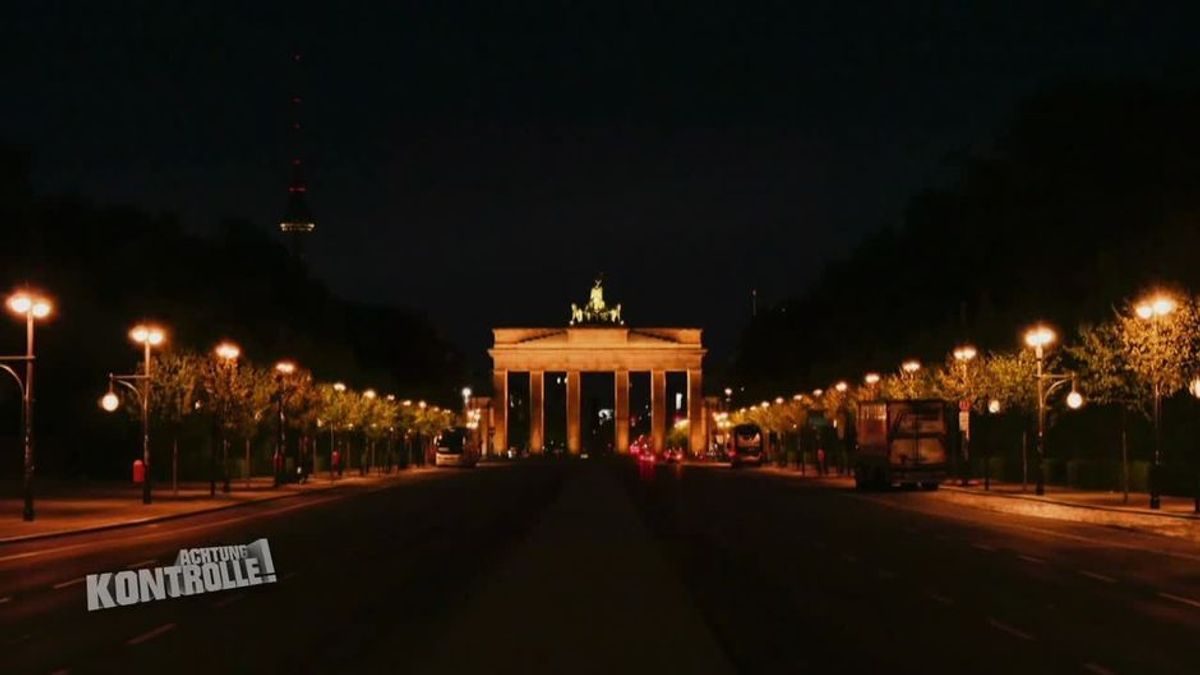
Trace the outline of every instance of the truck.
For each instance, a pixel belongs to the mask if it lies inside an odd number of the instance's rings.
[[[952,440],[955,436],[952,406],[943,400],[922,399],[918,400],[883,400],[860,402],[858,409],[858,447],[855,463],[855,484],[858,489],[887,489],[894,485],[915,486],[934,491],[948,475],[947,461],[950,456]]]

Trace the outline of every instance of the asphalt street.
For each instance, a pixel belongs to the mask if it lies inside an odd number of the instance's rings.
[[[730,660],[743,672],[1096,673],[1200,673],[1200,547],[1177,540],[1108,528],[1002,514],[946,503],[935,492],[858,493],[844,486],[721,467],[661,466],[652,471],[627,470],[627,484]]]
[[[602,593],[571,592],[571,617],[587,617],[591,601],[606,624],[592,643],[608,645],[604,663],[624,663],[626,673],[648,669],[626,635],[652,616],[683,616],[737,672],[1194,673],[1200,671],[1200,547],[1178,540],[1108,528],[1001,514],[948,503],[936,494],[917,492],[857,493],[840,485],[722,466],[643,466],[593,461],[520,464],[410,473],[379,486],[351,487],[167,522],[0,547],[0,673],[409,672],[429,661],[432,645],[458,640],[466,651],[481,643],[470,631],[447,635],[465,614],[483,616],[484,629],[520,618],[529,628],[504,626],[535,660],[557,608],[544,598],[522,613],[488,605],[487,598],[521,597],[497,584],[525,584],[530,595],[542,591],[537,574],[520,575],[521,560],[555,561],[537,550],[570,537],[580,585],[606,589]],[[85,607],[84,574],[171,563],[180,548],[244,543],[268,537],[280,580],[275,584],[90,612]],[[593,570],[577,557],[588,550],[562,519],[581,511],[586,495],[612,489],[586,514],[597,532],[606,513],[621,511],[624,524],[604,532],[601,547],[631,546],[623,567]],[[647,602],[671,602],[670,612],[617,600],[622,576],[639,574],[639,556],[678,592],[645,595]],[[611,478],[567,489],[583,472],[607,472]],[[570,573],[554,572],[558,592],[573,591]],[[496,661],[489,672],[518,672],[514,665]],[[612,621],[613,607],[633,615]],[[581,667],[596,659],[580,652]],[[619,582],[596,584],[597,574]]]

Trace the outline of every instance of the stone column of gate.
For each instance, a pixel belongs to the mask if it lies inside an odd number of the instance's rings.
[[[581,373],[577,371],[567,371],[567,439],[568,451],[572,454],[580,454],[582,445],[581,420]]]
[[[627,453],[629,448],[629,395],[630,389],[629,372],[625,370],[614,371],[615,394],[614,399],[615,444],[616,450],[619,453]]]
[[[687,370],[688,391],[687,395],[688,403],[689,447],[692,454],[704,454],[706,441],[706,419],[704,413],[704,406],[702,382],[702,371],[698,369],[691,369]]]
[[[665,447],[666,427],[666,372],[662,370],[652,370],[651,375],[651,437],[652,447],[656,452],[661,451]]]
[[[530,416],[529,447],[531,453],[539,454],[543,452],[544,448],[544,371],[530,371]]]
[[[507,427],[508,389],[508,372],[504,370],[493,370],[492,421],[494,430],[493,437],[493,453],[502,454],[508,450]]]

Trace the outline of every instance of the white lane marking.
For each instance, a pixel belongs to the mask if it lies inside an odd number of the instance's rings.
[[[904,510],[925,515],[932,515],[948,520],[954,520],[973,526],[981,526],[1004,530],[1013,530],[1021,532],[1032,532],[1056,538],[1085,542],[1101,548],[1115,548],[1157,555],[1200,563],[1200,556],[1172,551],[1166,551],[1140,545],[1119,543],[1114,541],[1056,531],[1037,527],[1000,522],[986,522],[959,515],[911,506],[898,502],[851,493],[835,492],[834,495],[844,498],[874,503],[886,508]],[[1091,525],[1095,527],[1104,527],[1101,525]],[[1076,525],[1081,523],[1066,523]]]
[[[1163,598],[1172,600],[1184,604],[1189,605],[1193,607],[1200,608],[1200,601],[1159,591],[1158,595]]]
[[[1017,556],[1018,558],[1025,561],[1040,564],[1044,564],[1046,561],[1042,559],[1032,556],[1022,554]]]
[[[222,608],[239,600],[244,598],[245,594],[235,594],[213,603],[213,608]]]
[[[1082,668],[1086,671],[1098,675],[1116,675],[1115,671],[1093,662],[1089,662],[1082,664]]]
[[[948,606],[954,604],[954,600],[944,595],[931,591],[927,591],[925,595],[935,601]]]
[[[972,543],[971,546],[977,549],[989,552],[995,552],[997,549],[994,547],[989,545],[977,543]]]
[[[154,638],[175,628],[176,623],[167,623],[126,641],[125,644],[128,646],[134,646]]]
[[[5,596],[1,598],[0,599],[0,604],[8,603],[12,600],[12,596]]]
[[[75,585],[81,583],[85,581],[85,577],[81,577],[75,579],[59,583],[52,586],[53,589],[60,589]]]
[[[1116,583],[1116,579],[1105,575],[1085,570],[1079,570],[1079,574],[1088,578],[1106,583]]]
[[[150,559],[137,562],[129,565],[129,569],[133,569],[138,568],[152,564],[157,562],[157,559]]]
[[[996,629],[1018,638],[1031,641],[1035,639],[1033,636],[1012,626],[999,621],[993,618],[989,617],[988,620],[989,625]]]

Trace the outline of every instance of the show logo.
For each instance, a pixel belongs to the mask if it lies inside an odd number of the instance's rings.
[[[89,611],[211,592],[275,583],[277,578],[268,542],[264,537],[249,544],[185,549],[180,549],[174,565],[87,575],[87,603]]]

